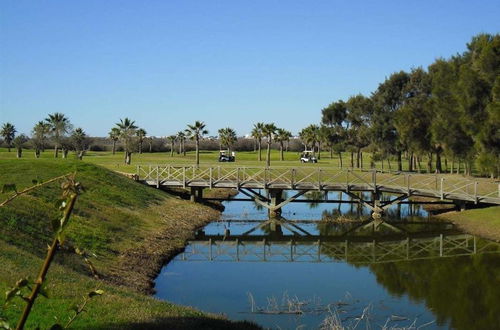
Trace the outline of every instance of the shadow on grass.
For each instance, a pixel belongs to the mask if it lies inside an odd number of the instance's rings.
[[[119,323],[107,324],[93,328],[101,330],[114,329],[129,329],[133,330],[154,329],[177,329],[181,330],[194,329],[215,329],[219,330],[232,329],[240,329],[245,330],[262,329],[261,327],[253,323],[246,321],[237,321],[221,320],[202,317],[172,317],[170,318],[163,318],[154,320],[149,322],[139,323]]]

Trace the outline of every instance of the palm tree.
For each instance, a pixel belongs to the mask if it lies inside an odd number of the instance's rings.
[[[252,129],[251,136],[257,141],[258,149],[258,161],[260,161],[262,160],[261,153],[261,146],[262,138],[264,137],[263,130],[265,124],[263,122],[259,122],[255,124],[254,123],[254,128]]]
[[[167,139],[170,143],[170,155],[172,158],[174,154],[175,142],[177,138],[177,136],[175,135],[171,135],[167,137]]]
[[[221,146],[225,146],[227,147],[227,151],[230,152],[231,151],[231,147],[237,140],[237,135],[235,130],[231,128],[227,127],[228,128],[223,128],[218,130],[219,136],[219,138]]]
[[[312,149],[313,155],[315,155],[315,151],[317,140],[318,142],[319,127],[316,125],[310,125],[300,131],[299,136],[304,144],[306,150],[308,146],[311,145]]]
[[[117,127],[113,127],[108,134],[109,138],[111,139],[113,143],[112,148],[112,154],[115,155],[116,147],[116,142],[119,140],[120,136],[120,129]]]
[[[54,155],[56,159],[58,156],[58,151],[61,144],[61,141],[64,135],[71,129],[71,125],[68,118],[64,114],[56,112],[57,113],[51,114],[44,120],[50,125],[50,131],[53,137],[55,145],[55,151]]]
[[[276,132],[277,128],[274,123],[267,123],[269,124],[265,124],[262,130],[263,135],[266,137],[267,149],[266,166],[269,167],[270,165],[270,156],[272,139],[274,136]]]
[[[85,150],[87,146],[87,136],[85,132],[84,132],[82,128],[76,128],[73,132],[71,136],[71,139],[74,147],[77,154],[77,159],[82,160]]]
[[[184,157],[186,155],[185,144],[186,135],[185,131],[179,131],[177,134],[177,138],[179,141],[179,154],[183,153]]]
[[[129,165],[131,161],[132,152],[133,152],[134,137],[136,133],[137,126],[135,125],[135,121],[130,120],[128,117],[124,119],[120,119],[120,123],[116,123],[117,127],[120,132],[120,138],[124,144],[125,156],[125,164]]]
[[[284,143],[289,141],[292,136],[291,132],[281,128],[276,129],[276,133],[275,140],[280,143],[280,160],[283,161],[284,161],[284,152],[283,154],[284,147]]]
[[[147,133],[144,129],[140,128],[136,131],[136,135],[138,138],[138,148],[139,154],[142,154],[142,149],[143,143]]]
[[[20,134],[12,140],[12,143],[15,148],[17,151],[17,158],[21,158],[22,156],[22,148],[23,148],[25,143],[28,141],[28,137],[26,135],[22,134]]]
[[[35,157],[38,158],[40,157],[40,152],[44,150],[46,145],[47,135],[48,135],[50,131],[50,127],[48,123],[41,121],[39,121],[34,127],[32,131],[32,143],[35,150]]]
[[[8,123],[4,123],[0,131],[0,135],[2,136],[5,141],[7,145],[8,151],[9,153],[12,146],[12,142],[14,139],[16,131],[15,126],[10,123],[6,122]]]
[[[199,142],[201,138],[203,138],[204,135],[208,134],[208,130],[205,129],[206,124],[205,126],[204,122],[199,121],[195,121],[194,125],[188,125],[188,129],[185,131],[187,132],[189,137],[196,142],[196,164],[198,167],[199,163]]]

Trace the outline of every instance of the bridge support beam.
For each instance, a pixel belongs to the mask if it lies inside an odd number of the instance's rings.
[[[268,192],[269,197],[267,198],[256,192],[251,189],[246,189],[240,188],[239,191],[245,195],[253,199],[257,203],[262,206],[268,209],[269,215],[271,217],[280,217],[282,207],[289,203],[294,201],[299,197],[303,195],[309,191],[307,190],[301,190],[292,196],[285,200],[283,197],[283,189],[269,189]]]
[[[269,189],[268,191],[270,199],[270,206],[268,209],[270,218],[280,217],[282,212],[281,207],[276,207],[283,202],[283,190],[281,189]]]
[[[190,190],[190,201],[193,202],[198,202],[202,200],[203,198],[203,187],[191,187]]]

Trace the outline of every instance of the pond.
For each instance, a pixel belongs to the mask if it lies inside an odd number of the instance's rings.
[[[297,329],[314,329],[340,323],[347,328],[393,328],[456,329],[496,329],[500,324],[500,245],[456,230],[453,225],[436,221],[419,205],[401,204],[392,206],[385,217],[387,223],[372,223],[369,210],[349,202],[349,198],[339,193],[328,193],[327,198],[333,200],[343,199],[347,203],[290,203],[283,208],[282,219],[269,220],[265,209],[251,202],[235,201],[224,202],[225,209],[221,220],[208,225],[196,235],[183,252],[163,268],[156,281],[156,297],[179,304],[192,306],[204,311],[224,314],[231,319],[252,321],[266,328]],[[325,197],[312,193],[303,198],[316,200]]]

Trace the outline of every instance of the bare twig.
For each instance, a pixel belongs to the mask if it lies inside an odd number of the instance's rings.
[[[4,206],[19,196],[27,193],[40,187],[53,182],[67,177],[74,174],[66,174],[61,176],[53,178],[47,181],[39,183],[33,186],[27,188],[19,192],[17,192],[13,195],[7,199],[0,203],[0,207]]]

